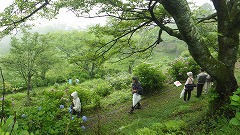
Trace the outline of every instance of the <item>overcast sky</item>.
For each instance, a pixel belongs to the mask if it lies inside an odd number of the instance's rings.
[[[65,10],[61,10],[59,15],[57,15],[57,19],[52,19],[51,21],[44,19],[40,19],[36,22],[36,26],[49,25],[53,25],[60,24],[67,25],[73,27],[81,28],[85,28],[89,25],[97,24],[101,24],[101,25],[105,24],[106,20],[106,18],[93,18],[89,19],[85,18],[79,18],[75,17],[75,15],[70,11]],[[2,12],[4,8],[5,7],[13,2],[13,0],[0,0],[0,12]],[[200,6],[205,3],[211,3],[211,1],[209,0],[186,0],[188,1],[192,1],[196,3],[196,5]]]

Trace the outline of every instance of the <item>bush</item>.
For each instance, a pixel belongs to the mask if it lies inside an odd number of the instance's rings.
[[[81,127],[82,119],[77,119],[75,115],[71,115],[69,112],[69,107],[71,103],[71,100],[68,100],[69,95],[67,91],[59,90],[51,89],[51,90],[44,92],[41,96],[42,99],[37,101],[35,106],[27,107],[22,108],[18,114],[19,127],[20,129],[27,130],[35,134],[65,134],[66,132],[67,127],[68,129],[68,134],[73,134],[78,133],[83,135]],[[69,125],[69,127],[66,126]]]
[[[115,90],[128,89],[132,88],[130,86],[129,88],[131,81],[131,74],[130,74],[126,72],[123,72],[116,74],[112,76],[105,76],[105,79],[109,82],[111,83],[112,87],[114,87]]]
[[[101,79],[92,79],[94,80],[87,81],[79,85],[82,87],[90,90],[96,92],[99,96],[104,97],[110,94],[111,94],[111,93],[113,89],[111,86],[111,84],[105,80]]]
[[[5,98],[4,101],[4,107],[3,105],[4,109],[4,113],[3,111],[5,118],[7,115],[7,117],[14,114],[13,113],[12,111],[14,102],[12,101],[15,99],[10,98],[12,99],[9,99]],[[2,103],[3,101],[1,97],[1,99],[0,105],[2,108]],[[2,117],[2,110],[1,108],[0,114]]]
[[[157,135],[157,132],[145,127],[142,129],[137,130],[137,134],[140,135]]]
[[[171,75],[174,80],[185,80],[187,79],[187,75],[186,75],[189,71],[193,72],[193,75],[195,75],[199,72],[200,68],[200,66],[196,63],[192,57],[185,57],[187,58],[180,57],[169,64],[170,68],[168,69],[168,73]]]
[[[164,85],[165,77],[161,71],[160,72],[159,68],[147,63],[143,63],[139,65],[133,70],[134,75],[139,77],[139,81],[141,82],[143,89],[144,94],[148,94],[152,92],[161,90],[162,89]]]
[[[73,93],[72,92],[76,91],[78,92],[78,96],[80,99],[82,107],[82,110],[85,111],[92,110],[98,107],[99,107],[100,103],[99,99],[100,97],[96,92],[86,87],[84,87],[78,86],[74,87],[73,86],[69,88],[69,94]]]

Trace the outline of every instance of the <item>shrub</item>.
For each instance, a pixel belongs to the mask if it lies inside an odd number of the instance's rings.
[[[71,103],[71,100],[67,100],[69,96],[66,90],[65,94],[63,90],[56,90],[52,89],[49,91],[47,91],[41,95],[42,100],[37,100],[36,104],[35,106],[27,107],[22,108],[18,114],[18,120],[20,124],[19,125],[20,129],[27,130],[35,134],[65,134],[67,128],[69,134],[82,133],[81,125],[82,121],[82,119],[77,119],[75,115],[71,115],[69,112],[69,107]],[[67,99],[63,99],[63,97],[65,98]],[[72,87],[68,88],[71,89]]]
[[[142,129],[137,130],[137,134],[140,135],[157,135],[157,132],[145,127]]]
[[[81,84],[80,83],[80,87],[82,87],[90,90],[96,92],[99,96],[104,97],[108,95],[112,92],[113,89],[110,83],[105,80],[101,79],[92,79],[94,80],[87,81]]]
[[[164,84],[165,78],[165,77],[161,71],[160,72],[159,68],[147,63],[143,63],[139,65],[133,70],[134,75],[139,77],[139,81],[141,82],[143,88],[144,94],[148,94],[154,91],[158,91],[162,89]]]
[[[6,133],[6,135],[13,134],[23,135],[27,135],[29,134],[27,130],[22,130],[18,128],[18,120],[17,122],[13,116],[11,116],[4,122],[3,122],[0,128],[0,133],[1,135],[5,135]]]
[[[169,66],[168,73],[174,78],[172,79],[179,80],[186,80],[187,78],[187,77],[186,73],[190,71],[194,73],[192,74],[195,75],[199,72],[200,68],[200,66],[196,63],[192,57],[187,57],[185,58],[181,57],[177,59],[170,63],[169,64],[170,68]]]
[[[105,79],[109,82],[111,83],[112,87],[114,87],[115,90],[127,89],[131,88],[129,86],[131,82],[131,74],[130,74],[126,72],[120,72],[122,73],[118,73],[112,76],[105,76]]]
[[[12,111],[13,103],[14,105],[13,99],[9,99],[5,98],[4,101],[4,112],[3,112],[5,117],[8,116],[12,115]],[[0,105],[2,108],[2,103],[3,101],[1,97],[1,99]],[[2,110],[1,108],[0,114],[2,117]]]
[[[71,87],[69,88],[69,92],[70,94],[75,91],[79,92],[78,93],[78,97],[80,98],[82,106],[82,108],[84,111],[91,110],[95,108],[99,107],[100,102],[99,99],[100,98],[98,94],[94,91],[89,89],[86,87],[76,86],[78,87]]]

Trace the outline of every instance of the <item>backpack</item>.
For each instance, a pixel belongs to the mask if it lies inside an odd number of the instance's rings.
[[[206,80],[207,75],[201,75],[200,77],[199,75],[198,82],[199,84],[203,84],[207,81]]]
[[[138,92],[137,92],[139,95],[143,95],[143,89],[141,85],[139,85]]]

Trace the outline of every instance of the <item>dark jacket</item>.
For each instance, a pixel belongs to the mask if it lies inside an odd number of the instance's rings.
[[[139,83],[132,83],[132,90],[137,90],[137,93],[141,95],[143,94],[143,89],[141,84]]]

